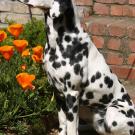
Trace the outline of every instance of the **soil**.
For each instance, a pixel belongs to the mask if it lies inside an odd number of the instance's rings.
[[[79,135],[99,135],[99,134],[92,130],[88,130],[88,131],[79,132]],[[55,129],[54,129],[49,133],[46,135],[58,135],[58,131]]]
[[[133,100],[135,104],[135,80],[129,81],[121,80],[122,84],[124,85],[132,99],[133,99]],[[99,134],[92,130],[88,129],[87,129],[83,131],[79,131],[79,135],[99,135]],[[57,128],[52,128],[52,130],[46,135],[58,135],[58,131]]]

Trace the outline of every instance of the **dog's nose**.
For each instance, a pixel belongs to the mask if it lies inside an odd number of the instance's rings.
[[[28,3],[30,1],[28,0],[16,0],[23,3]]]
[[[28,3],[30,1],[28,0],[24,0],[24,2]]]
[[[28,5],[33,6],[29,4],[29,2],[28,4],[29,0],[16,0],[24,4]]]
[[[54,14],[53,12],[52,17],[55,18],[55,13]]]

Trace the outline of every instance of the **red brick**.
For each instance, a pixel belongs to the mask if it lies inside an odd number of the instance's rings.
[[[76,1],[76,5],[89,6],[91,5],[92,7],[93,3],[93,0],[74,0]]]
[[[123,7],[123,16],[133,16],[131,15],[132,13],[130,7],[131,6],[125,5]]]
[[[127,16],[134,17],[135,15],[135,7],[127,5],[112,5],[111,8],[111,15],[118,16]]]
[[[105,4],[97,3],[94,4],[94,9],[93,7],[95,14],[105,15],[109,15],[109,6]]]
[[[110,19],[104,18],[99,18],[101,19],[94,18],[90,18],[89,25],[89,31],[91,34],[98,35],[108,35],[108,26],[115,21],[113,20],[115,19],[108,18]]]
[[[128,37],[131,38],[135,39],[135,25],[131,25],[133,26],[129,26],[127,30]]]
[[[131,65],[135,65],[135,53],[133,53],[129,55],[128,60],[128,64]]]
[[[122,56],[119,55],[121,54],[112,53],[108,53],[106,59],[107,63],[111,65],[122,65],[123,64],[123,60]]]
[[[130,15],[131,17],[135,17],[135,7],[130,6]]]
[[[119,5],[112,5],[111,8],[111,15],[118,16],[122,16],[123,14],[123,6]]]
[[[113,0],[95,0],[96,2],[103,3],[113,3]]]
[[[123,8],[123,16],[135,17],[135,7],[127,5],[124,5]]]
[[[129,4],[135,4],[135,0],[129,0]]]
[[[96,2],[105,3],[109,3],[113,4],[114,3],[119,4],[123,4],[127,3],[127,0],[95,0]]]
[[[135,52],[135,40],[129,40],[129,41],[128,45],[131,51],[131,52]]]
[[[103,48],[104,44],[104,38],[100,36],[92,36],[92,39],[97,48]]]
[[[112,65],[110,66],[113,72],[116,73],[116,74],[118,77],[124,79],[128,79],[130,80],[133,79],[131,80],[135,79],[135,68],[132,68],[128,66],[122,66]]]
[[[121,45],[121,40],[120,39],[112,38],[108,41],[107,47],[110,49],[115,50],[119,50],[119,49]]]
[[[129,1],[127,0],[114,0],[114,3],[119,4],[125,4]]]
[[[110,36],[113,36],[122,37],[126,35],[126,27],[127,29],[126,24],[124,21],[119,21],[116,23],[112,23],[109,27],[109,32]]]
[[[106,31],[106,26],[103,24],[97,23],[93,23],[89,26],[89,30],[92,34],[99,35],[105,35],[107,30]]]

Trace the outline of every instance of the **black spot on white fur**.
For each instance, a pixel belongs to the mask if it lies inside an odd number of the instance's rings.
[[[131,121],[130,121],[126,123],[128,124],[128,125],[132,127],[134,126],[134,123]]]
[[[128,94],[124,94],[122,97],[122,100],[127,102],[129,105],[130,106],[132,106],[133,102],[132,104],[131,99]]]
[[[77,113],[78,109],[78,106],[77,105],[73,107],[73,113]]]
[[[80,72],[81,67],[80,64],[76,64],[74,67],[74,71],[76,75],[77,73],[77,76]]]
[[[121,92],[123,93],[124,92],[124,88],[121,88]]]
[[[62,66],[66,66],[66,62],[64,61],[61,62]]]
[[[70,42],[71,41],[71,37],[67,35],[65,37],[65,41]]]
[[[94,97],[93,93],[91,92],[87,92],[86,94],[86,98],[89,99],[93,99]]]
[[[113,98],[113,94],[112,93],[108,95],[106,94],[105,93],[99,101],[100,102],[104,104],[108,104]]]
[[[68,71],[65,75],[64,79],[67,80],[69,80],[71,76],[69,72]]]
[[[104,81],[108,88],[111,88],[113,85],[113,80],[108,76],[107,75],[104,79]]]
[[[68,108],[72,108],[76,100],[76,98],[75,97],[70,95],[69,93],[67,96],[67,100],[66,98],[67,102],[67,104]]]
[[[95,75],[93,75],[91,79],[91,82],[94,83],[96,79]]]
[[[103,86],[102,82],[100,85],[100,88],[104,87]]]
[[[97,80],[101,78],[101,73],[97,71],[96,74],[91,77],[91,82],[93,83]]]
[[[56,69],[60,68],[61,67],[61,63],[57,62],[53,62],[52,66]]]
[[[114,127],[117,126],[117,122],[115,121],[114,120],[112,124]]]
[[[66,114],[68,120],[72,122],[74,119],[73,115],[70,111],[68,114],[67,112],[67,116]]]
[[[99,72],[97,72],[95,77],[97,78],[95,79],[100,79],[101,77],[101,73]]]
[[[133,109],[129,109],[127,112],[127,117],[134,118],[135,118],[135,111]]]

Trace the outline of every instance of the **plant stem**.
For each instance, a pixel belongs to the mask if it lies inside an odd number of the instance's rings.
[[[19,119],[20,118],[24,118],[28,117],[35,116],[39,115],[41,113],[34,113],[30,114],[22,116],[20,116],[16,117]]]

